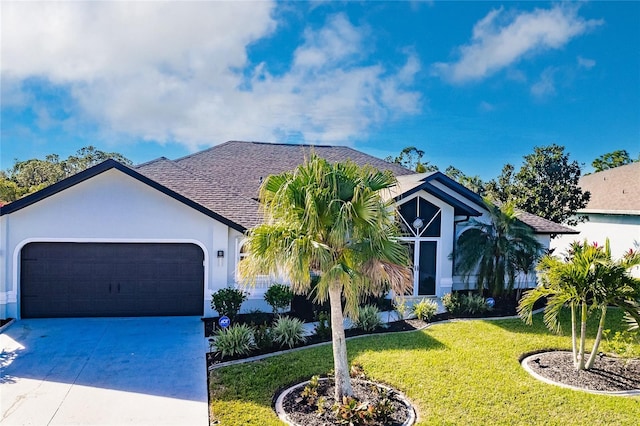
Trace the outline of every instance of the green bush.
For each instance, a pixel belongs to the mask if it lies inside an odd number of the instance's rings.
[[[212,294],[212,303],[211,301],[212,308],[216,310],[220,316],[227,316],[233,321],[236,317],[242,304],[247,298],[246,293],[240,290],[232,288],[223,288]]]
[[[272,328],[266,324],[262,324],[258,326],[253,326],[253,332],[254,344],[256,348],[261,349],[270,349],[273,345],[273,335]]]
[[[215,345],[216,349],[223,357],[230,356],[236,356],[247,355],[254,347],[254,342],[253,330],[248,326],[244,324],[236,324],[224,329],[218,330],[210,341]]]
[[[270,286],[264,295],[264,299],[272,308],[274,314],[282,313],[291,303],[293,299],[293,293],[288,286],[281,284],[276,283]]]
[[[478,294],[473,294],[469,295],[454,293],[447,293],[442,298],[442,302],[447,311],[454,315],[472,315],[485,313],[491,309],[486,302],[485,298]]]
[[[398,319],[400,320],[404,320],[406,316],[407,310],[407,305],[405,299],[401,297],[395,297],[393,303],[393,309],[398,315]]]
[[[365,331],[372,331],[380,327],[382,323],[379,317],[379,310],[376,306],[372,305],[367,305],[358,308],[358,318],[354,321],[354,325],[359,328]]]
[[[315,334],[319,337],[323,339],[331,337],[332,333],[329,314],[325,311],[321,311],[316,314],[316,319],[318,323],[315,328]]]
[[[426,321],[430,321],[436,313],[438,309],[437,303],[433,300],[424,298],[419,302],[414,304],[412,309],[414,314],[419,320]]]
[[[447,311],[454,315],[462,313],[462,307],[459,295],[456,293],[447,293],[441,298],[443,305]]]
[[[280,344],[283,348],[285,346],[292,348],[297,344],[305,342],[306,338],[304,328],[304,323],[298,319],[283,316],[276,321],[272,329],[273,341]]]
[[[479,313],[484,313],[490,309],[486,302],[485,298],[478,294],[473,294],[469,295],[462,295],[461,300],[462,307],[464,312],[473,315]]]

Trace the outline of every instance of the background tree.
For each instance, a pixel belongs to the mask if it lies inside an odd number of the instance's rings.
[[[421,158],[424,156],[425,152],[413,146],[409,146],[404,148],[397,157],[388,156],[385,160],[389,162],[399,164],[408,169],[420,173],[438,171],[438,166],[432,165],[427,161],[423,163]]]
[[[23,196],[30,194],[95,165],[110,158],[129,166],[133,164],[130,160],[118,153],[101,151],[92,146],[88,146],[77,151],[76,155],[72,155],[64,160],[60,160],[59,156],[55,154],[47,155],[44,160],[38,159],[33,159],[22,161],[15,160],[13,167],[5,172],[0,172],[0,201],[7,202],[14,201]]]
[[[569,160],[569,155],[564,152],[564,147],[553,144],[552,145],[534,148],[534,152],[524,157],[524,164],[514,178],[513,196],[517,207],[528,212],[558,223],[566,223],[573,226],[585,218],[575,218],[576,211],[587,206],[590,196],[589,192],[583,193],[578,183],[581,173],[579,162]]]
[[[451,165],[446,168],[444,174],[446,175],[467,188],[480,195],[484,195],[485,191],[484,183],[480,177],[476,175],[474,176],[469,176],[465,174],[459,169]]]
[[[612,261],[608,238],[604,246],[575,243],[564,259],[548,255],[543,257],[537,267],[540,285],[527,293],[520,301],[518,309],[520,316],[526,323],[531,324],[534,303],[544,297],[548,300],[544,310],[544,322],[551,331],[559,333],[561,329],[559,315],[564,307],[571,308],[572,348],[574,365],[577,370],[591,369],[595,361],[604,328],[608,306],[616,306],[625,310],[630,322],[637,324],[640,317],[638,306],[640,299],[640,281],[630,275],[629,270],[634,266],[640,264],[640,254],[631,250],[620,260]],[[589,313],[600,310],[599,324],[591,354],[587,359],[586,346],[586,326]],[[580,333],[578,337],[577,324],[580,324]]]
[[[523,259],[528,258],[536,259],[542,249],[531,228],[518,220],[516,210],[511,202],[499,207],[486,200],[485,204],[488,211],[490,221],[486,223],[474,219],[470,220],[471,227],[463,232],[459,237],[456,244],[454,255],[456,270],[467,280],[472,276],[476,276],[478,289],[487,288],[495,298],[512,291],[516,275],[523,267]]]
[[[259,197],[265,211],[265,221],[247,233],[247,257],[239,266],[240,275],[250,283],[257,275],[266,274],[286,277],[295,293],[306,294],[311,290],[311,272],[318,276],[315,298],[321,302],[329,299],[331,316],[336,400],[341,401],[343,396],[353,396],[349,373],[343,318],[342,300],[344,303],[344,313],[356,319],[360,298],[370,294],[378,295],[389,286],[398,294],[403,294],[412,284],[407,248],[398,240],[399,230],[397,226],[394,200],[381,197],[381,192],[395,185],[396,179],[388,172],[381,172],[370,167],[359,168],[354,162],[332,164],[314,155],[309,160],[292,172],[269,176],[262,184]]]
[[[595,172],[599,172],[605,170],[633,163],[634,161],[626,150],[617,150],[612,152],[604,154],[595,159],[592,163]]]
[[[490,180],[485,186],[485,194],[489,199],[499,203],[516,202],[513,198],[514,184],[514,166],[508,163],[502,167],[503,168],[500,175],[495,179]]]

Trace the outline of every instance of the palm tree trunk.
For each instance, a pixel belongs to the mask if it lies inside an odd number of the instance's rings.
[[[583,301],[581,308],[581,327],[580,344],[578,356],[578,361],[577,370],[585,370],[585,349],[586,337],[587,315],[587,303]]]
[[[574,367],[577,367],[578,363],[577,352],[577,344],[576,325],[577,321],[576,320],[575,303],[571,302],[571,319],[572,341],[572,345],[573,359]]]
[[[587,370],[591,368],[594,364],[598,348],[601,340],[604,327],[607,310],[607,306],[605,304],[602,308],[601,318],[600,319],[596,337],[590,356],[586,364],[585,369]]]
[[[341,291],[339,285],[331,285],[329,289],[329,296],[331,316],[332,342],[334,363],[335,379],[335,399],[337,403],[341,403],[344,396],[353,396],[353,390],[351,384],[349,372],[346,343],[345,337],[341,299]]]

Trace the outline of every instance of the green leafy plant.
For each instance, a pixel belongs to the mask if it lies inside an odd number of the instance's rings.
[[[403,320],[406,318],[407,308],[408,310],[405,299],[400,297],[395,297],[393,303],[393,310],[398,314],[398,318],[399,320]]]
[[[317,321],[318,323],[315,328],[315,334],[319,337],[323,339],[331,337],[331,333],[332,333],[331,329],[330,318],[329,314],[325,311],[321,311],[317,313]]]
[[[370,305],[366,305],[368,306],[358,307],[357,318],[354,322],[355,326],[365,331],[372,331],[382,326],[382,322],[379,316],[379,310],[376,306]]]
[[[472,294],[468,295],[464,295],[460,296],[462,308],[463,313],[467,313],[473,315],[479,313],[484,313],[491,309],[490,308],[485,299],[481,295],[477,294]]]
[[[262,349],[270,349],[273,345],[273,334],[272,330],[270,326],[266,324],[262,324],[258,326],[253,325],[253,331],[254,343],[257,348]]]
[[[419,320],[426,321],[430,321],[436,313],[438,308],[438,304],[434,301],[426,298],[413,305],[412,309],[414,314]]]
[[[378,422],[382,422],[383,424],[387,424],[396,410],[392,402],[393,395],[393,391],[386,389],[373,385],[373,388],[377,391],[379,398],[377,403],[373,407],[373,411],[374,417]]]
[[[224,329],[221,329],[216,332],[210,341],[215,346],[217,351],[224,357],[229,356],[238,356],[247,355],[254,347],[254,338],[252,328],[244,324],[236,324]]]
[[[283,348],[285,346],[292,348],[298,344],[306,341],[304,326],[303,322],[296,318],[292,318],[284,316],[277,319],[272,329],[273,337],[273,341],[280,344]]]
[[[268,288],[264,295],[264,300],[272,307],[274,315],[275,314],[283,313],[285,309],[290,306],[293,299],[293,293],[288,286],[279,283],[275,283]]]
[[[247,294],[240,290],[232,288],[223,288],[213,293],[211,302],[212,308],[218,312],[220,316],[228,316],[231,320],[235,319],[243,302],[247,300]]]
[[[460,314],[462,311],[462,305],[460,297],[457,293],[447,293],[441,298],[444,308],[449,312],[454,315]]]
[[[317,403],[317,407],[316,411],[318,415],[322,415],[326,411],[327,399],[326,397],[322,396],[320,398],[319,396]]]
[[[334,404],[333,408],[338,424],[353,426],[370,424],[375,420],[374,411],[374,406],[365,402],[361,403],[355,397],[348,397],[344,396],[342,400],[342,404]]]
[[[300,395],[306,403],[307,405],[312,406],[316,404],[318,398],[319,376],[317,375],[313,375],[307,385],[303,389]]]

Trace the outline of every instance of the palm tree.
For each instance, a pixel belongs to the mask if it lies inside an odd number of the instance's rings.
[[[574,243],[564,260],[550,255],[543,257],[537,267],[540,281],[539,286],[525,294],[518,307],[519,314],[526,323],[531,324],[533,307],[536,301],[543,297],[548,298],[544,311],[544,322],[551,331],[559,333],[561,329],[558,316],[563,307],[567,306],[571,309],[572,348],[574,365],[577,370],[588,370],[593,366],[604,328],[608,306],[617,306],[625,310],[629,318],[637,323],[640,316],[638,305],[640,298],[640,281],[629,274],[629,269],[634,266],[640,264],[640,254],[631,251],[621,259],[616,261],[612,261],[608,238],[604,246]],[[589,313],[594,310],[600,310],[599,324],[592,350],[588,358],[586,356],[586,325]],[[580,322],[580,334],[578,338],[577,326]]]
[[[527,258],[536,259],[543,248],[533,233],[532,229],[518,219],[518,214],[513,204],[508,203],[498,207],[485,199],[485,204],[491,220],[487,223],[473,219],[470,220],[471,228],[467,229],[459,236],[454,254],[457,270],[467,281],[471,275],[477,275],[477,285],[478,289],[487,288],[494,297],[502,295],[505,291],[511,292],[517,272],[522,268],[521,264],[523,259]]]
[[[366,166],[361,168],[352,162],[332,164],[312,154],[310,159],[294,171],[270,176],[264,182],[260,190],[260,198],[265,214],[265,222],[249,231],[247,238],[247,258],[240,264],[240,275],[249,282],[261,273],[283,276],[289,280],[293,291],[299,294],[308,294],[311,288],[311,274],[318,276],[316,299],[321,302],[330,300],[336,400],[341,401],[344,396],[353,396],[349,373],[343,318],[342,300],[344,299],[344,314],[355,318],[360,298],[368,294],[379,294],[389,286],[398,294],[403,294],[411,286],[412,280],[407,249],[398,239],[399,230],[396,224],[395,204],[391,198],[384,199],[380,193],[396,184],[393,175]]]

